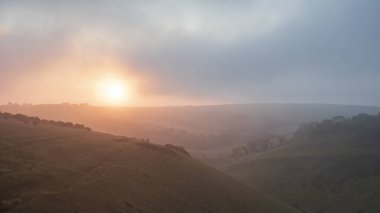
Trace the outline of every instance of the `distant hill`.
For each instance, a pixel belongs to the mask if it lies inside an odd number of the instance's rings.
[[[85,104],[80,105],[68,104],[25,105],[12,104],[0,106],[0,111],[15,113],[20,113],[32,116],[38,116],[42,119],[69,121],[90,126],[96,130],[121,135],[149,138],[156,143],[170,143],[182,146],[189,149],[200,150],[213,150],[236,145],[249,143],[269,134],[283,134],[295,131],[302,122],[321,121],[336,115],[351,116],[360,113],[376,114],[380,111],[380,107],[319,104],[271,104],[241,104],[198,106],[139,107],[98,107]]]
[[[306,212],[380,212],[380,115],[374,116],[360,114],[349,119],[339,116],[320,122],[315,122],[302,125],[296,133],[295,140],[279,148],[257,155],[253,158],[230,165],[226,172],[234,175],[247,184],[254,188],[270,194]]]
[[[23,122],[10,116],[0,117],[0,212],[229,212],[296,212],[296,210],[266,195],[249,189],[235,180],[203,164],[189,156],[184,149],[171,145],[154,145],[142,140],[120,137],[68,126],[60,126],[47,122],[34,123],[30,122]]]

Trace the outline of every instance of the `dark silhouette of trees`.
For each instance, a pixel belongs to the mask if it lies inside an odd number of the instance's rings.
[[[73,128],[80,129],[88,131],[92,131],[93,130],[89,127],[84,126],[86,125],[80,124],[75,124],[71,122],[56,121],[52,120],[40,119],[39,117],[33,116],[28,116],[21,114],[13,114],[5,112],[1,112],[0,110],[0,118],[5,119],[11,119],[23,122],[23,123],[28,124],[36,125],[41,124],[45,124],[63,127]]]
[[[268,136],[260,138],[261,139],[255,139],[243,145],[238,146],[231,149],[231,153],[230,155],[232,158],[241,157],[248,155],[266,151],[277,147],[285,144],[289,142],[289,134],[288,136],[284,135],[268,135]]]
[[[176,146],[171,144],[166,144],[165,147],[166,147],[177,152],[184,154],[188,156],[190,156],[189,152],[186,152],[188,151],[184,148],[180,146]]]
[[[296,138],[308,137],[312,138],[315,137],[319,137],[334,134],[354,134],[354,139],[357,143],[369,145],[374,146],[380,145],[380,113],[376,115],[370,115],[363,113],[357,115],[350,118],[346,118],[342,116],[336,116],[331,119],[327,120],[317,123],[308,123],[302,124],[295,134]]]

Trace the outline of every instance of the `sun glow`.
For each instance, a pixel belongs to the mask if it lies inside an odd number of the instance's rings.
[[[99,87],[99,92],[101,97],[101,101],[106,104],[109,105],[123,105],[127,103],[130,98],[130,94],[131,92],[126,81],[122,79],[114,78],[108,78],[100,80]]]

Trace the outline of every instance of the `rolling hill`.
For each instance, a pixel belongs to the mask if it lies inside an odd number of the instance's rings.
[[[193,159],[184,149],[170,145],[155,145],[139,139],[115,136],[92,131],[84,128],[75,128],[71,125],[63,127],[43,122],[22,122],[8,117],[0,119],[0,212],[297,212],[295,209],[262,193],[254,191],[230,177]]]
[[[339,117],[317,123],[304,124],[296,133],[296,138],[290,143],[241,162],[233,164],[228,167],[227,172],[234,175],[247,184],[254,188],[270,194],[306,212],[350,212],[359,213],[380,211],[380,116],[370,116],[363,113],[350,119]]]
[[[302,122],[321,121],[336,115],[351,116],[360,113],[376,114],[380,111],[380,107],[321,104],[289,104],[263,103],[261,104],[240,104],[197,106],[130,107],[102,107],[83,104],[47,104],[37,105],[25,104],[21,105],[15,104],[1,105],[0,110],[12,113],[19,113],[46,119],[70,121],[90,126],[96,130],[113,134],[149,138],[156,143],[163,144],[169,143],[182,146],[192,150],[212,150],[244,144],[269,134],[284,134],[295,131]]]

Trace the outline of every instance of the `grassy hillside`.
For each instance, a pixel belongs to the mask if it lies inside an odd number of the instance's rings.
[[[259,155],[254,159],[232,165],[228,168],[228,172],[234,175],[252,187],[272,195],[306,212],[380,212],[380,116],[370,116],[361,114],[350,119],[343,119],[339,117],[319,123],[313,123],[303,126],[298,132],[294,141],[286,145]]]
[[[55,105],[51,104],[41,105],[22,105],[11,104],[0,106],[0,110],[13,113],[21,113],[47,119],[70,121],[87,125],[99,131],[122,135],[149,138],[156,143],[170,143],[179,145],[189,149],[206,150],[214,150],[218,148],[224,148],[232,145],[245,144],[268,134],[283,134],[294,131],[302,122],[320,121],[336,115],[351,116],[363,112],[375,114],[380,111],[380,107],[318,104],[243,104],[196,106],[156,107],[99,107],[86,105],[62,104]]]
[[[35,124],[0,118],[0,212],[294,212],[294,209],[261,193],[253,191],[231,178],[215,170],[204,165],[186,154],[184,150],[171,146],[159,146],[124,137],[119,137],[85,130],[42,123]]]

